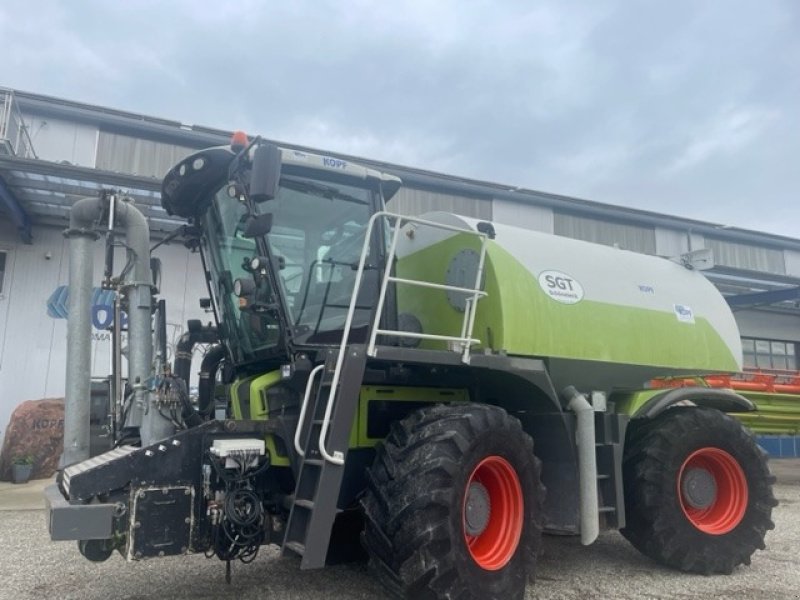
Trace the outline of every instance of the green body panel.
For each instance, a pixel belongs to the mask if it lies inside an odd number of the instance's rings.
[[[615,392],[608,398],[609,403],[613,403],[616,412],[620,414],[624,414],[632,417],[645,403],[653,397],[665,391],[664,389],[647,389],[642,390]]]
[[[265,420],[269,417],[263,392],[282,379],[280,371],[271,371],[250,380],[250,415],[253,420]],[[267,435],[265,439],[266,447],[270,454],[272,466],[290,466],[289,456],[279,454],[277,448],[275,440],[273,435]],[[240,382],[236,381],[231,387],[231,406],[234,419],[241,420],[243,416],[240,399],[237,392]]]
[[[479,301],[473,336],[481,340],[480,347],[515,355],[546,357],[662,367],[667,371],[684,370],[695,372],[738,371],[738,363],[731,350],[705,318],[697,316],[692,324],[677,323],[674,314],[645,308],[599,302],[586,298],[575,304],[564,304],[554,301],[543,291],[534,275],[512,255],[494,241],[489,241],[487,247],[485,286],[488,296]],[[399,311],[413,314],[419,319],[425,332],[452,335],[460,331],[463,314],[451,306],[444,291],[400,285],[397,292]],[[397,270],[400,277],[438,282],[444,281],[450,261],[464,248],[478,249],[478,240],[473,236],[459,234],[424,248],[399,260]],[[442,349],[444,344],[428,341],[424,346]]]
[[[409,313],[420,319],[424,333],[448,335],[457,335],[461,330],[464,314],[450,306],[444,291],[421,287],[397,285],[398,313]],[[444,282],[446,272],[452,258],[460,251],[466,249],[480,250],[480,244],[475,236],[465,235],[459,235],[397,261],[396,270],[399,277],[439,283]],[[481,299],[478,304],[473,336],[481,340],[480,348],[498,349],[503,347],[502,330],[498,330],[497,325],[502,323],[502,304]],[[484,288],[491,299],[500,297],[497,278],[493,269],[486,269]],[[446,349],[445,343],[427,340],[423,340],[420,347],[432,349]]]
[[[467,390],[418,387],[362,386],[360,393],[357,420],[351,434],[351,448],[357,447],[362,448],[375,447],[383,438],[372,438],[368,436],[368,419],[369,405],[371,401],[414,402],[446,403],[455,402],[464,402],[469,400],[469,394]]]
[[[359,405],[354,420],[349,442],[349,448],[373,448],[382,438],[371,438],[367,435],[369,404],[374,400],[404,402],[420,402],[440,403],[466,401],[470,398],[467,390],[419,387],[362,386],[359,398]],[[269,415],[263,394],[267,389],[282,380],[280,371],[273,371],[249,380],[250,394],[250,415],[253,420],[267,420]],[[290,466],[288,456],[278,453],[274,437],[269,435],[265,437],[267,449],[270,453],[273,466]],[[241,400],[236,391],[242,382],[238,381],[231,385],[231,406],[234,419],[242,420]]]
[[[737,418],[747,427],[757,434],[800,435],[800,395],[762,392],[755,392],[736,390],[740,394],[753,402],[756,407],[755,411],[744,413],[734,413],[733,416]]]
[[[756,434],[793,435],[800,435],[800,395],[731,390],[753,402],[756,409],[750,412],[729,413]],[[632,416],[649,400],[656,395],[669,390],[665,389],[648,389],[628,392],[616,392],[609,397],[609,402],[613,402],[616,412]],[[703,385],[702,380],[698,379],[698,385]]]

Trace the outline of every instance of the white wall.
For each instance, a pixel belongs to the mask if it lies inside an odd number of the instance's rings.
[[[656,245],[656,254],[660,256],[669,257],[676,257],[688,252],[688,237],[687,232],[677,230],[655,227]],[[693,249],[699,249],[699,246]]]
[[[74,122],[64,121],[55,118],[30,115],[25,115],[24,119],[29,129],[33,147],[37,155],[41,159],[57,162],[66,161],[74,165],[89,167],[95,167],[98,131],[98,127]]]
[[[492,204],[492,220],[498,223],[549,233],[554,233],[554,217],[552,209],[519,202],[513,202],[502,199],[493,199]]]
[[[784,257],[786,270],[786,274],[795,277],[800,277],[800,252],[791,250],[784,250]]]
[[[8,222],[0,222],[0,251],[8,252],[3,296],[0,300],[0,444],[11,413],[24,400],[63,396],[66,358],[66,320],[48,317],[46,302],[56,287],[68,283],[68,243],[58,228],[33,228],[34,245],[18,243],[16,231]],[[163,261],[162,296],[167,300],[168,335],[173,346],[184,330],[187,319],[213,320],[199,307],[198,298],[208,296],[198,255],[189,253],[181,244],[161,246],[154,254]],[[109,342],[106,332],[93,330],[92,371],[93,376],[103,377],[109,373]],[[95,253],[95,281],[99,284],[102,275],[103,244],[98,240]],[[123,267],[124,258],[121,252],[116,261],[117,271]]]

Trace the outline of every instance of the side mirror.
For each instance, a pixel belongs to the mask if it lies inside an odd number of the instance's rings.
[[[281,150],[273,144],[261,144],[256,147],[253,154],[250,182],[250,196],[254,202],[259,203],[273,199],[277,196],[282,163]]]
[[[252,215],[247,218],[242,235],[246,238],[250,239],[264,235],[270,232],[272,227],[273,217],[272,213],[266,213],[254,216]]]

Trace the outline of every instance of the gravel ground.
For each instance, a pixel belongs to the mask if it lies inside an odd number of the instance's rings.
[[[348,565],[301,573],[298,559],[280,558],[276,550],[264,549],[253,565],[234,564],[232,585],[225,585],[223,563],[198,556],[155,560],[126,564],[117,553],[105,563],[95,564],[82,559],[73,543],[49,543],[43,511],[13,511],[0,513],[0,598],[17,600],[38,599],[147,599],[190,598],[194,600],[227,598],[340,599],[384,598],[380,588],[371,578],[363,564]],[[780,479],[775,491],[780,503],[773,514],[777,529],[767,535],[767,550],[756,553],[750,567],[739,567],[731,576],[697,576],[678,573],[658,566],[636,552],[617,532],[604,533],[595,544],[584,549],[576,538],[545,537],[545,555],[539,563],[537,583],[528,587],[527,598],[540,600],[604,598],[633,599],[673,599],[714,598],[762,600],[800,598],[800,462],[793,461],[776,470]]]

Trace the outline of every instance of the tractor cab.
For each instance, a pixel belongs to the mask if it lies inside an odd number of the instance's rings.
[[[400,188],[400,179],[338,159],[262,145],[235,140],[231,149],[216,148],[195,153],[174,167],[165,178],[163,204],[170,213],[189,218],[197,235],[197,245],[204,262],[212,305],[220,328],[220,338],[226,344],[233,364],[250,365],[284,361],[296,351],[339,344],[370,217],[383,209],[385,202]],[[367,258],[353,317],[351,339],[364,339],[377,294],[385,246],[385,232],[378,226],[366,247]]]

